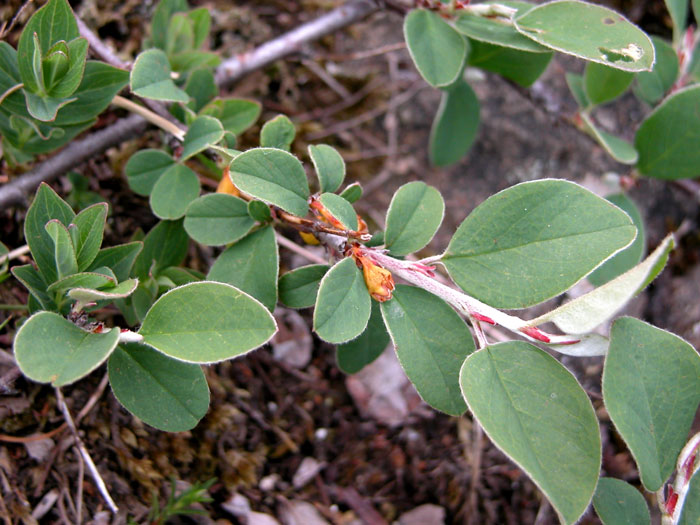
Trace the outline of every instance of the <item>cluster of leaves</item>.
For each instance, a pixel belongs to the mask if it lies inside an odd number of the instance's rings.
[[[16,50],[6,42],[0,42],[0,127],[3,155],[12,161],[23,162],[30,160],[34,154],[47,152],[66,144],[82,131],[92,126],[100,113],[105,110],[114,97],[128,82],[127,72],[98,61],[87,61],[88,42],[80,36],[75,18],[67,2],[51,1],[35,13],[25,27]]]
[[[497,73],[525,88],[542,76],[555,50],[585,59],[587,64],[583,75],[568,73],[567,79],[571,92],[580,106],[578,126],[595,140],[618,162],[635,166],[639,173],[651,177],[666,179],[692,178],[699,174],[696,144],[698,140],[697,111],[700,104],[700,37],[684,27],[688,13],[688,0],[666,1],[674,23],[674,43],[670,43],[659,37],[650,38],[616,12],[603,7],[574,0],[559,0],[538,6],[522,1],[492,1],[465,7],[449,2],[437,3],[436,12],[426,9],[415,9],[406,16],[404,27],[405,39],[417,69],[428,83],[444,92],[433,125],[429,153],[434,164],[444,166],[457,162],[469,149],[476,135],[479,119],[479,103],[473,91],[462,76],[466,65]],[[634,145],[599,128],[590,112],[597,106],[612,101],[628,90],[634,82],[634,94],[649,105],[660,104],[641,124],[636,132]]]
[[[598,423],[586,392],[562,364],[532,342],[569,355],[605,355],[603,403],[637,462],[645,489],[656,492],[671,476],[700,400],[700,357],[688,342],[633,318],[616,319],[608,338],[592,333],[661,272],[674,241],[670,236],[642,262],[644,243],[635,206],[622,194],[605,200],[569,181],[545,180],[517,185],[487,199],[462,222],[439,259],[462,292],[439,286],[430,267],[404,259],[429,244],[442,222],[445,201],[437,190],[417,180],[398,189],[387,211],[385,231],[370,235],[353,205],[363,194],[358,183],[344,187],[345,165],[340,153],[328,145],[309,146],[308,154],[318,179],[312,190],[302,161],[289,151],[296,132],[288,117],[278,116],[262,126],[259,148],[236,150],[236,136],[256,122],[261,107],[252,101],[219,98],[212,69],[218,62],[216,55],[201,50],[210,22],[207,10],[188,11],[183,1],[163,0],[155,12],[151,39],[134,63],[129,80],[132,95],[171,103],[170,112],[186,126],[181,151],[143,150],[132,156],[124,169],[132,191],[147,197],[160,222],[145,235],[137,233],[129,244],[101,249],[107,206],[97,203],[77,213],[45,184],[39,190],[26,218],[25,235],[36,264],[11,269],[30,292],[30,317],[20,328],[13,343],[17,362],[28,378],[61,386],[79,380],[106,361],[115,397],[132,413],[154,427],[170,431],[192,429],[206,412],[210,396],[201,365],[231,359],[266,343],[278,329],[271,313],[279,301],[291,308],[314,307],[313,329],[322,340],[336,344],[339,367],[352,374],[374,360],[391,340],[406,374],[428,405],[455,416],[469,409],[497,446],[522,467],[547,496],[564,523],[575,523],[592,500],[603,519],[614,501],[626,501],[642,515],[635,489],[618,480],[599,481],[601,447]],[[440,149],[465,136],[456,121],[472,123],[476,99],[461,73],[468,62],[492,69],[526,85],[517,68],[537,61],[542,70],[554,49],[578,55],[608,69],[635,71],[652,69],[654,48],[646,35],[614,12],[579,2],[557,1],[534,8],[521,2],[486,4],[487,9],[512,8],[510,23],[465,13],[448,22],[428,9],[411,11],[404,24],[410,51],[424,78],[446,92],[431,141],[434,159],[451,159],[463,146]],[[306,241],[325,244],[333,264],[306,266],[281,274],[275,227],[299,229]],[[562,294],[587,276],[598,288],[535,319],[526,322],[497,310],[526,308]],[[206,275],[182,266],[191,239],[206,246],[224,246]],[[480,322],[494,322],[529,340],[476,345],[465,316],[477,332]],[[202,195],[196,166],[222,169],[220,192]],[[127,327],[105,327],[90,318],[110,303],[119,308]],[[572,41],[571,25],[588,19],[598,43]],[[28,29],[49,12],[70,12],[65,0],[52,0],[29,21]],[[551,322],[567,335],[549,337],[539,326]],[[390,271],[417,286],[395,285]],[[221,160],[219,167],[209,159],[212,152]]]

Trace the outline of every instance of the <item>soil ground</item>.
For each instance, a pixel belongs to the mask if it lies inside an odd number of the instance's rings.
[[[79,423],[81,435],[121,511],[112,518],[91,478],[84,474],[70,432],[52,432],[63,423],[52,389],[19,378],[10,353],[16,318],[0,333],[0,517],[7,523],[75,523],[78,480],[82,479],[83,521],[91,523],[145,523],[154,496],[163,503],[172,489],[168,479],[177,480],[177,490],[216,477],[200,516],[172,519],[172,523],[266,524],[367,523],[435,524],[442,523],[556,524],[556,515],[532,483],[480,433],[467,415],[456,419],[425,409],[409,386],[397,379],[379,401],[375,385],[395,363],[386,355],[378,368],[360,378],[346,378],[336,367],[333,348],[309,334],[309,310],[296,315],[277,311],[291,332],[292,356],[280,350],[282,341],[233,361],[206,368],[212,399],[209,414],[193,431],[170,435],[150,429],[123,410],[109,391],[100,393],[103,368],[63,392],[74,414],[93,398],[98,401]],[[402,41],[400,15],[385,11],[308,47],[300,54],[252,74],[233,87],[231,94],[263,101],[261,123],[281,112],[293,117],[298,133],[293,152],[306,159],[306,144],[324,142],[338,147],[348,162],[348,179],[362,182],[366,196],[359,207],[372,227],[382,227],[383,215],[395,189],[410,180],[423,180],[442,191],[448,208],[442,228],[425,253],[439,253],[468,212],[493,193],[521,181],[548,177],[567,178],[600,189],[601,174],[627,172],[592,142],[494,75],[468,72],[482,105],[480,135],[464,161],[448,169],[431,168],[427,158],[428,131],[440,97],[419,79],[405,50],[391,46]],[[629,307],[632,313],[700,345],[700,243],[698,202],[677,186],[641,179],[631,191],[646,218],[648,246],[652,248],[670,231],[680,229],[679,244],[662,276]],[[310,19],[336,2],[271,0],[230,3],[203,0],[214,16],[213,46],[228,54],[244,51]],[[75,168],[111,206],[106,244],[125,242],[139,226],[146,231],[155,223],[146,201],[129,192],[122,169],[131,152],[159,144],[156,130]],[[138,49],[153,6],[150,1],[84,0],[73,5],[80,16],[126,58]],[[639,485],[635,464],[608,420],[600,400],[601,359],[565,360],[589,391],[600,418],[604,447],[603,472]],[[564,71],[581,71],[582,63],[558,56],[536,88],[537,99],[554,104],[561,115],[571,115],[575,109],[564,82]],[[629,94],[596,115],[609,130],[630,138],[646,109]],[[617,6],[652,33],[669,32],[662,2],[623,2]],[[23,208],[0,210],[0,239],[11,248],[22,245]],[[0,304],[26,300],[25,290],[11,278],[0,285]],[[187,264],[201,270],[218,252],[192,247]],[[258,125],[243,136],[241,147],[257,146]],[[297,266],[299,259],[282,249],[283,267]],[[63,177],[52,185],[65,196],[71,187]],[[0,13],[5,18],[21,5],[13,0]],[[319,77],[318,68],[332,76],[341,88]],[[355,55],[368,50],[386,51],[367,58]],[[591,510],[581,522],[599,523]],[[109,111],[101,125],[121,114]],[[3,164],[3,176],[18,176]],[[0,310],[0,323],[8,316]]]

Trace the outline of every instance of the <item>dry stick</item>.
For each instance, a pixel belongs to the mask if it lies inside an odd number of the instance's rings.
[[[30,252],[28,245],[24,245],[11,251],[4,255],[0,256],[0,265],[6,262],[20,257]]]
[[[124,61],[115,54],[80,18],[76,17],[77,24],[81,35],[88,41],[91,50],[101,57],[106,62],[118,68],[127,70],[131,68],[131,64]]]
[[[97,486],[100,493],[110,509],[115,515],[118,511],[118,508],[112,499],[101,476],[98,471],[90,455],[80,437],[64,398],[60,388],[55,388],[58,403],[64,417],[65,421],[72,433],[77,447],[83,460],[87,466]]]
[[[372,0],[350,0],[345,4],[249,52],[238,55],[227,60],[217,69],[216,79],[219,86],[227,86],[249,73],[297,51],[305,43],[310,42],[360,20],[379,9],[379,4]],[[75,141],[57,154],[29,172],[0,187],[0,209],[25,202],[25,194],[31,192],[42,182],[52,180],[84,161],[102,152],[107,149],[139,134],[145,129],[146,122],[140,115],[131,115],[126,118],[81,140]]]

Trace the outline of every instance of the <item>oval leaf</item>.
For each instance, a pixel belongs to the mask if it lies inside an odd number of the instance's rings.
[[[471,41],[471,49],[468,59],[468,64],[489,71],[496,73],[515,82],[523,87],[529,87],[543,74],[552,58],[553,53],[533,53],[477,41]]]
[[[611,256],[631,243],[636,235],[636,229],[628,215],[614,205],[573,183],[560,180],[544,180],[519,184],[492,196],[474,210],[459,227],[449,244],[442,259],[453,280],[467,293],[496,308],[522,308],[533,305],[562,293]]]
[[[182,361],[198,363],[213,363],[239,356],[264,344],[273,336],[277,329],[275,321],[269,311],[254,298],[227,284],[204,281],[189,284],[173,289],[159,298],[148,311],[139,332],[144,338],[144,342],[167,355]]]
[[[248,204],[243,200],[231,195],[220,193],[204,195],[191,202],[186,211],[184,227],[187,232],[195,241],[208,246],[222,245],[234,242],[245,236],[256,223],[248,213]]]
[[[206,149],[210,146],[219,142],[224,136],[224,130],[222,124],[218,119],[208,116],[199,116],[192,122],[187,131],[184,138],[182,155],[181,160],[183,161]]]
[[[83,330],[54,312],[39,312],[26,321],[17,333],[14,343],[14,352],[16,361],[24,374],[34,381],[51,384],[58,387],[72,383],[87,375],[104,362],[117,345],[120,332],[118,328],[102,333],[93,333]]]
[[[434,408],[451,415],[460,415],[467,409],[460,392],[459,381],[460,368],[465,359],[475,348],[472,336],[464,321],[447,303],[423,289],[403,285],[399,285],[394,291],[393,298],[381,304],[381,310],[384,321],[393,342],[397,356],[407,376],[423,399]]]
[[[277,300],[277,284],[279,269],[279,261],[277,245],[273,227],[266,227],[252,233],[227,249],[218,257],[210,269],[207,279],[230,284],[251,295],[265,305],[270,311],[274,310]]]
[[[279,296],[281,301],[287,306],[293,308],[305,308],[313,306],[316,302],[317,295],[321,280],[330,268],[328,265],[310,265],[295,269],[282,275],[279,281]]]
[[[319,200],[324,207],[329,211],[331,215],[341,223],[342,229],[354,231],[358,230],[358,223],[357,214],[351,204],[345,199],[332,193],[324,193],[319,198]]]
[[[639,155],[634,146],[625,140],[599,129],[593,122],[590,116],[586,112],[581,112],[580,115],[583,121],[585,127],[585,131],[599,143],[614,160],[624,164],[634,164],[639,160]]]
[[[668,180],[697,177],[700,173],[700,150],[697,146],[700,142],[700,127],[697,122],[697,117],[700,113],[700,86],[696,85],[676,92],[670,96],[643,121],[635,136],[635,146],[639,153],[638,170],[645,176]]]
[[[189,95],[175,85],[171,77],[171,70],[168,58],[164,52],[159,49],[149,49],[139,54],[132,67],[130,78],[130,86],[132,93],[142,97],[157,100],[176,102],[185,102],[189,101]]]
[[[75,246],[79,272],[89,268],[99,251],[102,243],[108,207],[107,203],[97,203],[82,210],[71,222],[77,226],[77,233]]]
[[[679,63],[678,56],[674,48],[664,40],[659,37],[653,36],[651,38],[654,45],[656,60],[653,68],[651,72],[642,72],[637,75],[637,83],[634,94],[649,105],[655,104],[662,99],[675,82],[679,73]]]
[[[651,523],[650,513],[645,499],[639,491],[624,481],[613,478],[600,478],[593,500],[594,508],[604,525],[642,525]]]
[[[429,152],[431,163],[437,166],[446,166],[458,162],[469,150],[476,136],[480,119],[480,105],[475,93],[466,81],[460,80],[443,92],[441,102],[432,125],[430,137]]]
[[[584,74],[584,83],[587,99],[594,105],[601,104],[612,101],[623,94],[631,84],[634,78],[634,74],[629,72],[614,68],[594,62],[587,62]]]
[[[144,345],[132,344],[125,344],[119,346],[110,357],[108,364],[109,381],[116,398],[128,411],[146,423],[160,430],[171,432],[180,432],[194,428],[207,411],[209,404],[209,391],[204,373],[199,365],[182,362],[168,357]]]
[[[466,359],[461,371],[460,380],[463,394],[469,408],[493,442],[525,471],[549,499],[563,523],[575,523],[588,507],[596,487],[601,459],[601,444],[598,423],[589,398],[571,373],[547,353],[525,342],[508,342],[490,346],[474,353]]]
[[[450,85],[458,78],[467,55],[467,44],[464,38],[437,14],[424,9],[414,9],[406,16],[404,22],[404,35],[409,52],[421,76],[434,87],[441,87]]]
[[[263,147],[278,148],[287,151],[289,151],[296,134],[295,126],[288,117],[284,115],[279,115],[264,124],[261,130],[260,139],[260,145]]]
[[[247,151],[239,155],[231,162],[230,175],[233,182],[240,190],[268,203],[273,204],[294,215],[303,216],[307,214],[308,208],[307,200],[309,196],[309,189],[305,171],[300,161],[288,152],[279,149],[269,148],[255,148]]]
[[[654,47],[648,36],[620,14],[607,8],[577,0],[558,0],[535,7],[514,19],[516,29],[525,36],[547,47],[588,60],[631,72],[650,71],[654,63]]]
[[[182,164],[175,164],[165,171],[155,184],[150,195],[149,202],[154,214],[161,219],[170,220],[176,220],[183,216],[188,206],[198,197],[200,190],[199,177],[189,168]]]
[[[150,195],[153,187],[163,173],[176,163],[170,155],[163,151],[152,149],[145,149],[138,152],[131,156],[127,162],[124,169],[129,186],[135,193],[144,196]]]
[[[611,332],[611,341],[603,372],[603,397],[606,408],[616,428],[627,444],[638,466],[642,482],[648,491],[656,491],[664,484],[674,470],[676,459],[684,444],[700,400],[700,357],[691,345],[677,336],[633,318],[621,318],[614,322]]]
[[[310,156],[319,180],[320,191],[333,193],[339,189],[345,177],[346,171],[345,163],[340,153],[332,147],[327,145],[308,145],[308,151]]]
[[[336,351],[336,358],[338,366],[345,374],[352,374],[356,373],[379,357],[390,342],[390,337],[385,327],[380,308],[380,304],[376,301],[372,301],[372,305],[370,318],[367,327],[361,335],[352,341],[338,345]]]
[[[371,300],[361,272],[352,258],[345,258],[328,271],[321,282],[316,303],[313,319],[313,328],[322,339],[331,343],[344,343],[357,337],[365,330],[371,313]]]
[[[444,217],[444,201],[438,190],[419,181],[415,181],[401,186],[393,197],[387,213],[386,228],[384,238],[386,247],[390,249],[393,255],[405,255],[419,250],[428,244],[438,229]]]

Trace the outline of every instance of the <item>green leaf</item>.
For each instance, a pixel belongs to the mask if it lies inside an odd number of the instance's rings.
[[[265,227],[250,234],[225,250],[216,260],[208,272],[207,279],[232,285],[254,297],[267,307],[270,311],[274,310],[277,300],[277,284],[279,269],[279,261],[278,250],[273,227]]]
[[[215,118],[207,116],[199,116],[191,124],[184,138],[181,160],[183,161],[204,150],[210,146],[219,142],[224,137],[224,131],[221,122]]]
[[[180,286],[186,284],[200,281],[204,279],[204,274],[188,268],[170,267],[162,271],[159,276],[159,284],[167,280],[169,284],[166,286],[173,287]]]
[[[6,96],[7,91],[22,83],[20,76],[16,50],[6,42],[2,41],[0,44],[0,99],[1,97],[0,107],[8,112],[24,116],[28,116],[25,100],[20,90],[14,92]]]
[[[46,96],[42,96],[23,90],[24,93],[28,111],[33,118],[43,122],[49,122],[54,121],[59,110],[65,106],[76,100],[75,97],[71,98],[53,98]]]
[[[239,356],[264,344],[273,336],[277,329],[275,321],[269,311],[255,299],[228,284],[209,282],[197,282],[178,287],[161,296],[147,313],[139,332],[144,338],[145,343],[173,358],[188,362],[213,363]]]
[[[700,474],[696,471],[695,475],[691,478],[687,492],[685,502],[681,510],[678,522],[679,525],[696,525],[700,520]],[[694,2],[694,7],[696,10],[696,17],[700,19],[700,7]]]
[[[642,174],[650,177],[668,180],[697,177],[700,173],[700,148],[696,147],[700,140],[700,127],[697,123],[697,116],[700,112],[700,86],[694,85],[685,89],[677,91],[665,99],[642,123],[636,133],[635,146],[640,155],[637,167]]]
[[[308,209],[307,200],[309,196],[308,183],[304,169],[300,161],[288,152],[273,148],[255,148],[238,155],[230,164],[230,175],[233,182],[240,190],[256,198],[279,207],[288,212],[298,216],[306,216]]]
[[[229,99],[221,99],[212,101],[203,108],[200,114],[212,116],[220,120],[225,130],[236,135],[241,134],[255,123],[259,117],[261,112],[261,106],[258,102],[242,99],[231,98]]]
[[[5,258],[0,264],[0,277],[7,273],[9,266],[9,259]],[[0,241],[0,258],[7,256],[9,252],[8,248]]]
[[[434,408],[451,415],[460,415],[467,409],[460,392],[459,379],[460,368],[465,358],[476,349],[471,334],[463,319],[444,301],[423,289],[398,284],[391,300],[382,303],[381,310],[385,324],[393,342],[397,356],[407,376],[416,388],[422,399]]]
[[[589,398],[571,373],[547,353],[525,342],[515,341],[488,346],[474,353],[466,359],[461,371],[460,382],[467,405],[494,444],[523,469],[548,498],[563,523],[575,523],[588,507],[596,487],[601,459],[601,444],[598,423]]]
[[[252,200],[247,204],[247,210],[250,217],[256,221],[263,223],[270,221],[272,217],[270,207],[262,201]]]
[[[345,258],[330,269],[322,279],[318,293],[313,319],[313,328],[320,338],[331,343],[342,343],[352,340],[361,334],[367,326],[371,311],[371,300],[361,272],[352,258]]]
[[[183,14],[178,13],[171,16],[169,22],[166,36],[165,49],[166,54],[170,56],[178,53],[192,50],[194,42],[194,31],[192,21]]]
[[[622,480],[611,478],[600,478],[593,499],[593,506],[604,525],[641,525],[652,523],[647,503],[641,493],[631,485]]]
[[[128,72],[98,61],[87,61],[85,65],[85,71],[81,82],[77,89],[72,95],[76,100],[69,105],[59,110],[53,124],[59,126],[76,124],[90,120],[104,111],[118,92],[128,84],[129,78]]]
[[[313,306],[316,302],[319,287],[321,280],[331,267],[327,265],[318,264],[305,266],[290,271],[281,276],[279,280],[279,295],[280,301],[290,308],[305,308]]]
[[[692,8],[696,22],[700,25],[700,0],[691,0],[692,6]],[[696,482],[698,482],[697,479]]]
[[[166,356],[144,345],[130,344],[119,345],[110,357],[108,363],[109,380],[115,397],[128,411],[146,423],[160,430],[171,432],[185,431],[194,428],[207,411],[209,404],[209,391],[204,373],[199,365],[181,362]]]
[[[243,200],[228,194],[217,193],[202,196],[193,201],[187,208],[184,223],[184,227],[190,237],[202,244],[210,246],[222,245],[234,242],[242,238],[251,230],[255,223],[248,213],[248,204]]]
[[[438,229],[444,217],[444,201],[438,190],[420,181],[415,181],[401,186],[394,195],[387,213],[385,234],[384,238],[386,247],[390,249],[392,255],[406,255],[419,250],[428,244]]]
[[[361,186],[357,181],[347,186],[340,194],[340,196],[352,204],[357,201],[362,197],[363,191]]]
[[[76,256],[76,251],[68,229],[57,219],[53,219],[46,224],[45,229],[52,239],[54,244],[54,259],[57,271],[57,275],[59,279],[78,272],[78,266]]]
[[[509,20],[497,17],[478,16],[470,13],[464,13],[457,16],[454,25],[455,29],[464,35],[478,41],[528,52],[548,52],[549,49],[520,34]],[[516,1],[489,1],[482,4],[486,5],[495,3],[517,9],[515,16],[522,15],[533,7],[531,3]]]
[[[445,87],[456,81],[462,72],[468,49],[466,40],[453,28],[437,14],[424,9],[414,9],[404,18],[404,36],[412,59],[422,77],[433,87]]]
[[[631,243],[636,235],[636,229],[628,215],[610,203],[573,183],[561,180],[542,180],[517,185],[492,196],[474,210],[457,229],[442,259],[452,279],[467,293],[492,306],[499,308],[522,308],[533,305],[562,293],[589,273],[608,258]]]
[[[324,144],[319,145],[308,145],[308,151],[319,181],[319,187],[321,192],[336,192],[340,187],[346,175],[346,168],[345,163],[342,157],[335,148]]]
[[[679,65],[678,56],[674,48],[664,40],[659,37],[653,36],[651,38],[654,45],[656,60],[651,72],[642,72],[637,74],[637,80],[634,92],[636,96],[648,104],[653,105],[660,101],[671,88],[678,77],[679,71]]]
[[[183,164],[174,164],[163,173],[153,186],[149,200],[150,205],[154,214],[161,219],[176,220],[183,216],[188,206],[199,196],[200,188],[199,178],[192,170]]]
[[[170,55],[169,59],[170,65],[175,72],[182,73],[200,68],[216,68],[221,62],[220,56],[212,52],[200,51],[186,51],[174,55]]]
[[[47,91],[49,96],[57,98],[63,98],[74,94],[81,83],[86,65],[86,60],[88,48],[88,43],[85,38],[81,37],[68,42],[68,57],[69,61],[67,65],[68,69],[62,77],[58,78],[56,83],[47,87]]]
[[[580,115],[585,127],[585,131],[601,145],[612,158],[621,163],[628,164],[635,164],[640,156],[634,146],[625,140],[601,130],[597,127],[587,113],[581,111]]]
[[[134,293],[138,285],[138,279],[128,279],[114,287],[101,290],[93,288],[78,287],[70,289],[66,295],[84,305],[91,302],[102,301],[113,301],[117,299],[122,299],[127,297]]]
[[[619,97],[628,89],[634,78],[634,74],[629,72],[614,68],[594,62],[587,62],[584,74],[584,82],[587,98],[593,105],[603,104],[611,101]]]
[[[178,102],[186,102],[190,99],[186,92],[176,87],[171,77],[170,63],[164,52],[159,49],[149,49],[139,54],[133,65],[130,76],[130,89],[135,95],[155,100]]]
[[[34,260],[46,283],[53,283],[57,278],[53,240],[45,229],[45,225],[52,219],[58,219],[64,226],[68,226],[76,216],[71,207],[62,199],[58,196],[48,184],[42,183],[37,191],[34,200],[27,213],[24,226],[24,237],[31,251]]]
[[[152,149],[145,149],[137,152],[128,159],[124,169],[130,189],[139,195],[146,196],[150,195],[154,186],[161,176],[161,175],[175,164],[175,160],[168,154],[164,151]]]
[[[23,82],[28,90],[35,93],[39,91],[40,87],[36,81],[34,73],[35,38],[39,45],[36,50],[39,56],[43,56],[59,41],[69,42],[80,36],[76,21],[70,6],[66,0],[50,0],[32,16],[25,26],[19,39],[17,51],[19,71]]]
[[[637,229],[637,236],[632,244],[611,258],[593,272],[587,276],[588,281],[595,286],[599,286],[604,284],[632,268],[640,262],[643,257],[646,250],[646,240],[644,224],[639,210],[634,202],[626,195],[622,193],[605,197],[611,202],[623,210],[631,217],[634,224]]]
[[[87,271],[93,271],[98,268],[103,267],[108,267],[112,269],[119,282],[126,280],[129,276],[133,265],[136,258],[143,248],[143,243],[137,241],[111,247],[100,249]]]
[[[186,255],[189,242],[189,238],[183,227],[181,219],[177,221],[161,221],[150,231],[143,241],[144,245],[133,266],[132,274],[142,281],[146,280],[151,272],[155,276],[164,268],[181,264]]]
[[[523,87],[529,87],[544,73],[554,53],[532,53],[506,47],[497,46],[479,41],[470,41],[471,51],[469,55],[468,64],[472,66],[496,73],[515,82]]]
[[[194,34],[193,47],[196,49],[202,46],[209,34],[211,23],[211,16],[208,8],[204,7],[192,10],[187,13],[187,17],[192,21]]]
[[[465,80],[459,80],[452,86],[443,92],[441,102],[432,125],[430,137],[429,152],[431,163],[436,166],[444,167],[458,162],[470,149],[474,141],[479,126],[480,116],[480,104],[471,86]]]
[[[279,115],[264,124],[261,131],[260,138],[260,143],[261,147],[277,148],[282,150],[289,151],[296,134],[295,127],[289,118],[284,115]]]
[[[654,279],[663,268],[674,245],[673,235],[669,235],[646,260],[614,279],[586,294],[578,297],[563,305],[528,322],[528,326],[535,326],[548,322],[554,322],[564,333],[583,334],[590,332],[599,325],[609,319]]]
[[[558,51],[619,69],[635,72],[651,70],[654,62],[654,49],[651,41],[646,34],[617,12],[604,7],[576,0],[558,0],[537,6],[514,19],[515,27],[520,33],[545,46]]]
[[[89,267],[99,252],[102,242],[108,208],[107,203],[99,203],[82,210],[71,222],[77,226],[78,234],[78,239],[75,247],[78,264],[78,271],[84,271]]]
[[[567,84],[571,92],[579,107],[584,109],[590,107],[590,102],[587,97],[584,84],[583,77],[582,75],[567,72],[565,76]]]
[[[614,323],[611,332],[611,341],[603,372],[603,397],[606,408],[619,433],[625,441],[637,463],[642,482],[648,491],[656,491],[664,484],[674,470],[676,459],[685,442],[700,400],[700,357],[691,345],[679,337],[633,318],[621,318]]]
[[[340,222],[344,229],[354,231],[358,230],[358,223],[357,214],[351,204],[346,199],[332,193],[323,193],[319,198],[319,200],[324,207],[330,212],[332,216]]]
[[[153,46],[161,49],[165,49],[170,18],[177,12],[186,12],[188,8],[186,0],[161,0],[154,11],[152,20],[151,33],[151,38]]]
[[[87,375],[104,362],[117,345],[120,331],[117,327],[102,333],[91,333],[81,329],[57,314],[50,312],[39,312],[24,323],[17,333],[14,343],[14,352],[15,358],[24,375],[37,382],[50,383],[57,388],[72,383]]]
[[[216,85],[212,71],[208,69],[196,69],[189,74],[185,87],[185,90],[191,98],[188,107],[197,113],[201,109],[218,94],[219,90]]]
[[[338,345],[336,351],[336,358],[339,369],[347,374],[355,374],[378,358],[390,342],[390,337],[385,327],[381,313],[380,304],[376,301],[372,301],[371,314],[367,327],[361,335],[352,341]]]
[[[44,310],[57,310],[57,307],[52,298],[47,293],[47,286],[39,272],[30,264],[11,267],[11,272],[15,278],[21,282],[29,291],[34,298]]]
[[[115,280],[110,276],[99,273],[91,272],[84,272],[74,274],[58,280],[49,286],[46,290],[50,293],[60,292],[61,293],[73,288],[80,287],[96,289],[105,286],[116,286]]]
[[[679,42],[681,39],[686,26],[686,22],[688,17],[688,12],[689,4],[688,0],[664,0],[672,20],[673,24],[673,38],[674,42]]]

